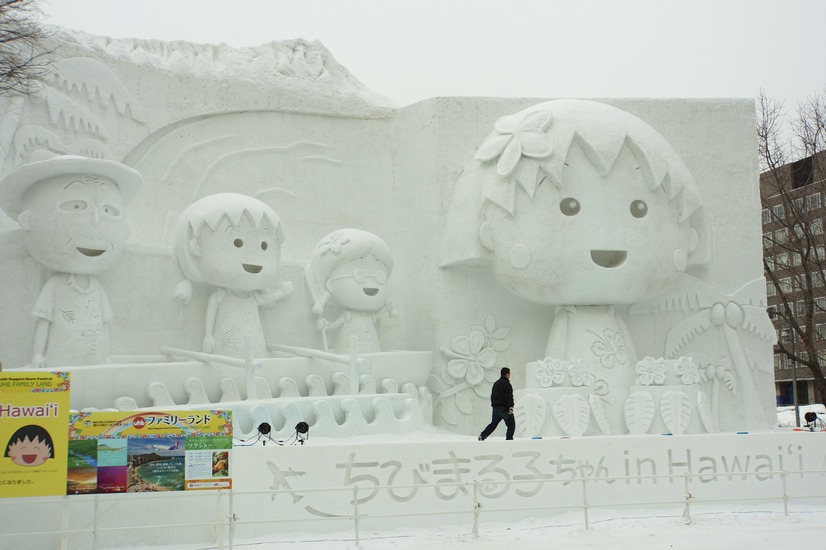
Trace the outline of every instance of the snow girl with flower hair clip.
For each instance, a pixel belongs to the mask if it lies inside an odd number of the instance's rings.
[[[340,229],[324,237],[315,247],[305,273],[314,302],[312,310],[318,316],[317,327],[321,330],[325,349],[327,348],[326,328],[338,328],[333,350],[341,354],[382,352],[376,326],[376,317],[387,305],[388,292],[387,283],[393,268],[393,260],[387,244],[374,234],[359,229]],[[335,321],[329,321],[322,315],[329,304],[339,307],[341,313]]]

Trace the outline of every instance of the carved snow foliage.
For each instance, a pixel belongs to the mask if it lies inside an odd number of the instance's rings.
[[[567,434],[573,436],[580,436],[584,434],[588,427],[590,419],[590,408],[587,400],[582,395],[576,394],[572,394],[560,397],[553,406],[553,413],[558,425]]]
[[[97,140],[91,139],[84,139],[73,143],[67,148],[66,152],[69,154],[84,156],[92,158],[107,159],[113,158],[110,148],[105,144]]]
[[[712,409],[711,403],[704,391],[698,391],[697,396],[698,411],[701,421],[707,433],[714,433],[719,431]]]
[[[686,431],[691,417],[692,409],[691,399],[684,392],[675,390],[669,390],[663,394],[660,404],[660,410],[662,418],[669,432],[675,435],[681,435]]]
[[[516,418],[518,428],[520,435],[527,436],[531,436],[540,435],[546,421],[547,407],[546,401],[541,396],[534,394],[527,394],[517,402],[514,413]]]
[[[633,393],[627,398],[624,408],[626,424],[631,434],[642,434],[647,433],[653,422],[656,412],[656,406],[654,398],[650,392],[638,391]]]
[[[499,356],[499,352],[506,350],[511,344],[505,340],[510,334],[510,327],[497,327],[493,317],[488,315],[483,326],[472,326],[467,336],[458,336],[451,339],[447,347],[441,349],[442,356],[447,359],[447,363],[442,365],[437,374],[431,375],[428,380],[428,388],[435,394],[439,418],[449,425],[458,426],[462,416],[473,415],[475,397],[488,399],[492,382],[499,378],[499,372],[503,362]]]
[[[611,434],[606,412],[605,401],[597,395],[591,394],[587,397],[589,402],[593,416],[602,434],[607,435]]]
[[[135,99],[111,69],[104,64],[94,59],[86,57],[75,57],[56,61],[52,82],[67,93],[77,93],[85,95],[90,101],[97,101],[103,106],[107,108],[110,102],[114,104],[119,114],[123,116],[129,116],[136,121],[143,122],[144,117]]]
[[[76,132],[84,132],[96,135],[100,137],[105,137],[105,133],[99,121],[89,110],[53,88],[46,87],[44,92],[51,123]]]
[[[14,136],[14,146],[16,154],[16,162],[21,163],[29,159],[31,152],[37,149],[46,148],[56,152],[65,152],[66,148],[60,137],[44,127],[35,125],[26,125],[17,130]]]

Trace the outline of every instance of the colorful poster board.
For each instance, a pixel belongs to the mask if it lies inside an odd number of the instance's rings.
[[[66,493],[73,494],[229,489],[232,485],[229,467],[232,444],[232,430],[231,411],[194,411],[87,412],[71,414],[69,419],[68,464],[66,479]]]
[[[66,491],[65,479],[67,463],[67,425],[69,413],[69,372],[16,371],[12,372],[0,372],[0,442],[3,446],[0,458],[0,497],[15,497],[65,495]]]

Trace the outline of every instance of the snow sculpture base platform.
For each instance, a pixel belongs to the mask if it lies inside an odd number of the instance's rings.
[[[17,499],[0,501],[4,520],[0,532],[7,535],[33,525],[30,518],[37,515],[36,531],[80,530],[65,537],[66,550],[92,549],[91,521],[96,506],[105,508],[100,527],[124,526],[124,531],[99,530],[97,548],[119,548],[131,545],[210,544],[228,540],[230,527],[235,541],[266,535],[271,540],[285,532],[330,532],[354,529],[353,518],[358,515],[361,530],[384,531],[404,526],[464,525],[469,533],[476,509],[482,520],[504,522],[581,510],[587,501],[591,511],[639,506],[678,518],[696,507],[736,501],[746,510],[794,510],[796,506],[826,503],[826,491],[821,483],[826,459],[826,435],[819,433],[781,432],[722,435],[594,437],[504,441],[499,432],[484,443],[435,431],[396,436],[353,437],[330,444],[331,440],[312,436],[304,446],[235,447],[232,459],[233,497],[215,492],[81,496],[33,500]],[[18,550],[58,548],[60,537],[53,533],[0,539]],[[138,538],[130,528],[138,516],[143,527]]]

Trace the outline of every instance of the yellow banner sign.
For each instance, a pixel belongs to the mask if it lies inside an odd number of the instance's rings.
[[[69,412],[69,372],[21,372],[0,372],[0,441],[4,445],[0,463],[0,497],[10,497],[60,495],[66,494],[67,449],[67,427]]]

